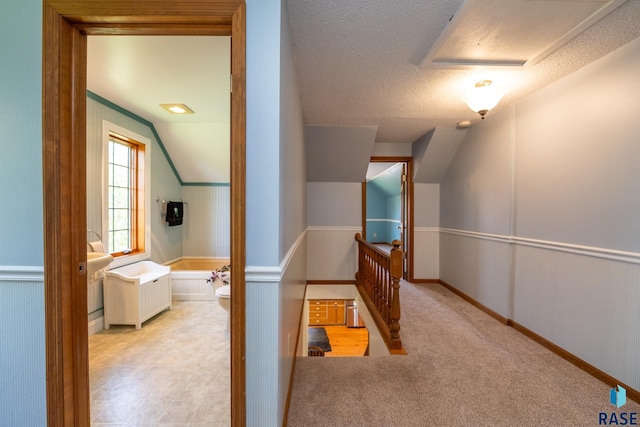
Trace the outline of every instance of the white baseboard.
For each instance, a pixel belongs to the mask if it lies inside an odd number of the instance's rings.
[[[102,316],[89,322],[88,327],[88,335],[91,336],[103,330],[104,330],[104,316]]]

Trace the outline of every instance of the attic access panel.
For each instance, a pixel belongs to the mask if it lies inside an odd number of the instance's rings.
[[[477,66],[502,68],[506,67],[519,68],[536,63],[599,20],[627,0],[467,0],[454,16],[422,62],[422,66],[434,68],[465,68]]]

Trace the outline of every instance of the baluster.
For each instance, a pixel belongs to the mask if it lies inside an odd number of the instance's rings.
[[[358,270],[356,274],[356,282],[367,294],[380,315],[389,328],[390,338],[389,347],[393,349],[401,349],[402,347],[399,333],[400,329],[399,319],[401,314],[399,293],[400,281],[403,271],[403,254],[400,248],[401,242],[397,240],[393,240],[393,248],[389,256],[382,253],[370,244],[362,239],[358,232],[355,236],[358,246]]]

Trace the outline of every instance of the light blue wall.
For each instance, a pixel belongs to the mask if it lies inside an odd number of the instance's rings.
[[[367,210],[366,215],[367,219],[366,230],[366,239],[371,242],[384,242],[388,241],[387,228],[387,223],[381,220],[386,218],[387,213],[386,198],[386,194],[376,185],[374,181],[369,181],[366,185],[366,208]]]
[[[301,314],[306,286],[306,230],[307,171],[304,135],[304,122],[299,85],[290,36],[289,15],[286,0],[281,2],[281,98],[280,102],[281,120],[280,149],[280,190],[281,194],[280,207],[280,259],[286,264],[282,272],[279,291],[279,346],[278,350],[279,358],[277,425],[282,425],[296,348],[295,343],[301,320]]]
[[[391,220],[387,224],[387,242],[391,243],[395,240],[400,240],[400,229],[397,227],[400,225],[398,221],[401,221],[401,197],[399,194],[394,196],[386,198],[387,208],[387,219]]]
[[[5,214],[0,224],[0,426],[46,426],[46,385],[44,315],[43,263],[42,148],[41,100],[42,38],[42,2],[38,0],[8,0],[3,3],[3,10],[0,16],[0,134],[0,196]]]
[[[291,247],[306,227],[306,193],[307,171],[306,155],[301,97],[290,37],[288,10],[284,0],[282,4],[280,87],[280,172],[280,259],[282,260]]]
[[[42,2],[33,0],[9,0],[3,3],[3,10],[0,17],[0,142],[2,154],[0,158],[0,198],[3,202],[3,214],[0,223],[0,265],[43,265],[42,177],[41,73],[42,35],[41,12]]]
[[[391,243],[393,240],[400,239],[400,231],[398,227],[401,216],[401,169],[398,167],[391,171],[370,180],[366,183],[367,188],[366,207],[367,211],[366,216],[367,220],[366,239],[372,242],[384,242]]]
[[[280,23],[281,17],[280,0],[248,0],[247,5],[247,36],[246,53],[247,57],[246,118],[246,159],[247,171],[246,175],[247,245],[246,254],[248,266],[272,266],[280,264],[280,237],[279,233],[280,195],[280,66]]]

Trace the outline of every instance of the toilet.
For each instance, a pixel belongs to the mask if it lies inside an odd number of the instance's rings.
[[[215,290],[215,295],[217,300],[220,305],[227,313],[225,332],[228,336],[230,333],[230,309],[231,285],[222,285]]]

